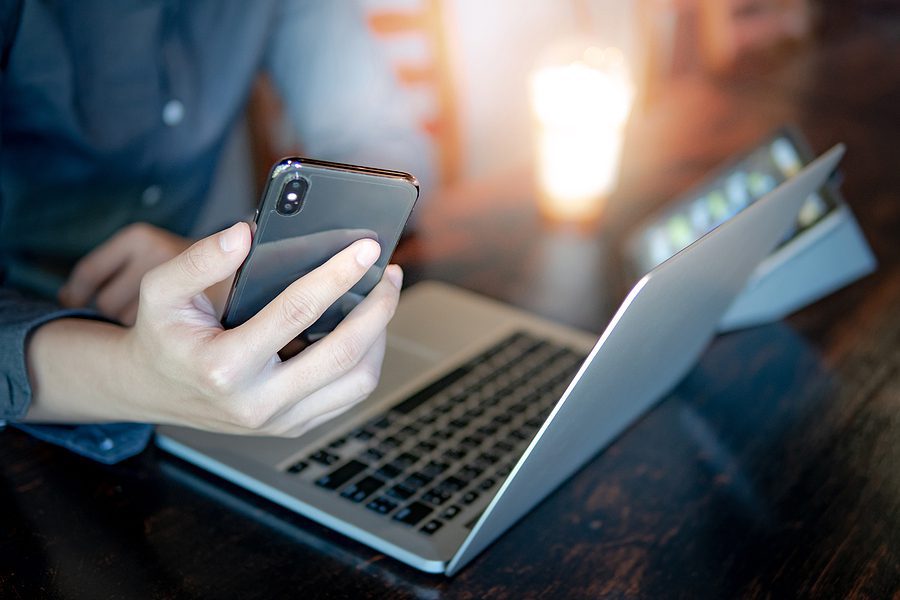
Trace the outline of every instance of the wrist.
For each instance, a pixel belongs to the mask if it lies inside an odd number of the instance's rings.
[[[48,322],[33,331],[26,345],[26,357],[32,391],[31,404],[25,420],[49,422],[101,422],[138,420],[129,409],[127,382],[129,378],[126,339],[129,331],[120,326],[104,322],[78,318],[65,318]]]

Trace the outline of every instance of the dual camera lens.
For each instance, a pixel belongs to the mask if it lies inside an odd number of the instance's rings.
[[[278,213],[284,215],[292,215],[298,213],[302,207],[304,202],[308,187],[308,182],[303,178],[290,181],[283,187],[276,208]]]

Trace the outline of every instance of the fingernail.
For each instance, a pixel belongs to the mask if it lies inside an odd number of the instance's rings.
[[[356,258],[357,262],[362,266],[367,268],[373,265],[380,255],[381,249],[377,242],[370,240],[364,240],[359,243],[359,248],[357,249]]]
[[[240,247],[243,239],[243,234],[240,223],[237,223],[219,235],[219,243],[222,250],[228,253],[235,251]]]
[[[401,289],[403,280],[403,272],[401,268],[397,265],[389,265],[386,270],[386,274],[389,280],[397,289]]]

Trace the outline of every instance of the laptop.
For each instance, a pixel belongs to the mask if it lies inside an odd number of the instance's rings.
[[[339,417],[295,439],[228,436],[169,426],[159,427],[156,444],[172,454],[422,571],[454,575],[665,395],[689,371],[714,334],[718,323],[753,271],[791,229],[805,200],[827,180],[845,150],[839,144],[768,194],[646,274],[631,290],[600,337],[575,330],[451,285],[425,281],[405,290],[389,330],[381,383],[370,398]]]

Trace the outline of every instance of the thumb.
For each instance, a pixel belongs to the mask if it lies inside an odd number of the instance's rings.
[[[250,244],[250,231],[247,223],[239,222],[228,229],[198,241],[178,256],[147,273],[142,284],[142,298],[152,305],[172,307],[188,304],[194,297],[213,285],[233,275],[247,255]]]

